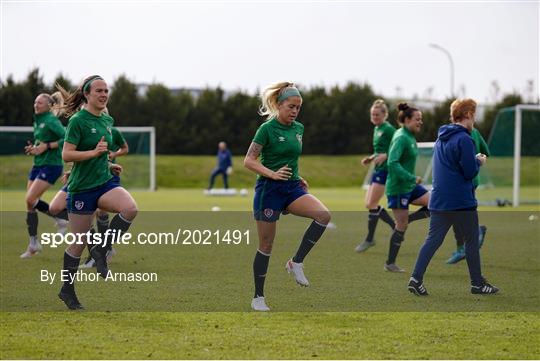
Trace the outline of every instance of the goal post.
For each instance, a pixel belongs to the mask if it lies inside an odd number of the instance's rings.
[[[537,136],[540,131],[540,105],[524,104],[520,104],[515,106],[501,109],[497,115],[489,137],[488,143],[493,157],[508,157],[512,157],[512,160],[508,167],[512,166],[511,179],[506,180],[506,184],[511,183],[512,187],[511,202],[514,208],[523,203],[537,203],[539,200],[523,200],[520,193],[522,182],[522,157],[536,157],[540,156],[540,148],[537,144]]]
[[[523,111],[526,110],[540,111],[540,105],[530,105],[520,104],[515,107],[514,141],[514,146],[513,181],[513,186],[512,201],[513,207],[518,207],[520,203],[520,196],[519,192],[520,186],[521,160],[522,137],[522,133]]]
[[[121,132],[129,146],[130,151],[128,155],[117,160],[124,168],[122,180],[122,184],[131,189],[145,189],[151,191],[156,191],[156,146],[155,127],[147,126],[142,127],[115,127]],[[0,126],[0,144],[2,144],[0,151],[0,156],[14,156],[23,154],[23,149],[27,141],[33,139],[33,127],[29,126]]]

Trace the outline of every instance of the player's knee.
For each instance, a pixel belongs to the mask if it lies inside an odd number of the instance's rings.
[[[57,205],[53,203],[52,202],[49,206],[49,214],[53,216],[55,216],[61,212],[61,211],[66,207],[62,208]]]
[[[81,257],[82,254],[86,246],[86,244],[79,244],[76,242],[72,244],[66,249],[66,250],[69,254],[70,255],[74,257]]]
[[[28,195],[25,197],[25,201],[26,203],[27,209],[33,209],[38,200],[38,198],[34,196],[30,195]]]
[[[323,211],[318,212],[317,216],[314,220],[319,223],[322,224],[326,225],[330,222],[331,218],[331,215],[329,211],[327,210]]]
[[[374,202],[368,201],[370,202],[366,202],[365,206],[367,210],[376,209],[378,206],[378,204]]]
[[[272,246],[273,246],[272,242],[260,242],[259,246],[259,250],[264,253],[267,254],[271,254],[272,250]]]
[[[138,212],[138,208],[136,204],[133,204],[128,207],[127,207],[120,212],[121,214],[126,220],[131,221],[137,216]]]
[[[395,229],[399,231],[404,232],[406,231],[408,227],[408,223],[407,221],[403,222],[396,221],[395,225]]]

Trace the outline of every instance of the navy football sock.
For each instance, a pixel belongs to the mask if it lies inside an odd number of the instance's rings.
[[[270,254],[265,254],[259,250],[257,250],[254,260],[253,265],[253,269],[255,289],[255,293],[254,297],[264,297],[264,285],[268,267],[269,263]]]
[[[400,249],[401,243],[403,242],[405,233],[395,229],[391,237],[390,242],[388,258],[386,262],[386,264],[391,264],[395,263],[398,254]]]
[[[292,260],[296,263],[302,263],[305,257],[313,247],[320,238],[326,229],[326,225],[323,225],[313,220],[312,222],[306,231],[304,235],[300,245],[295,255]]]

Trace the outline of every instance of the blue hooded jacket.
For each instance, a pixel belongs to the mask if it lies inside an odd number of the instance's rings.
[[[435,144],[433,159],[433,188],[430,199],[429,206],[429,210],[442,211],[457,210],[462,209],[473,208],[477,206],[477,201],[475,197],[475,188],[473,184],[473,180],[479,172],[480,163],[476,158],[476,151],[475,146],[468,130],[463,126],[455,124],[441,126],[438,133],[438,138]]]

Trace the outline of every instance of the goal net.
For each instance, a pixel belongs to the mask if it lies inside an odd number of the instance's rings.
[[[129,154],[117,159],[118,163],[122,165],[123,169],[121,180],[123,186],[130,189],[156,190],[155,157],[156,150],[155,141],[155,127],[117,127],[124,137],[129,146]],[[25,189],[27,176],[32,165],[33,159],[25,155],[23,150],[28,141],[33,141],[33,128],[29,126],[0,126],[0,155],[2,159],[2,189]]]

